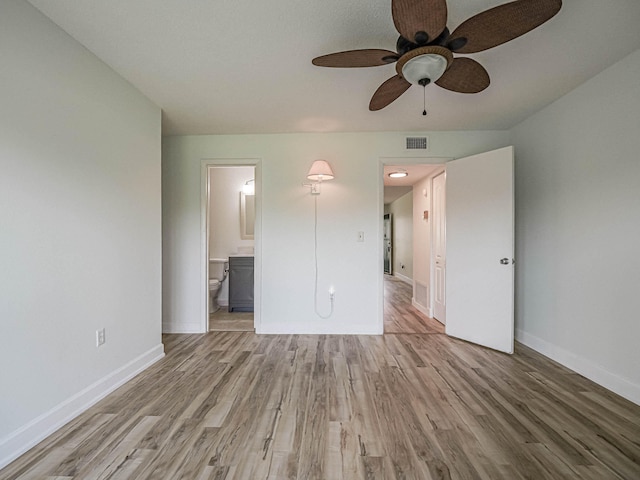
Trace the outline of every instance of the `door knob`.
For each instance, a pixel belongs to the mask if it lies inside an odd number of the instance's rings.
[[[505,265],[509,265],[509,263],[510,263],[508,258],[503,258],[500,260],[500,264]]]

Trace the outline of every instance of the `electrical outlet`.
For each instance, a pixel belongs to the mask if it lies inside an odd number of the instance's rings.
[[[106,341],[105,332],[105,328],[103,328],[96,331],[96,346],[98,347],[104,345]]]

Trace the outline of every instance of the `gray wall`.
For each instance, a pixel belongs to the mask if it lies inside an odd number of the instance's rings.
[[[161,334],[161,268],[160,111],[139,92],[23,0],[1,0],[0,11],[0,285],[0,466],[28,447],[134,373],[162,355]],[[97,328],[106,328],[106,344],[97,349],[95,337]]]
[[[516,237],[517,241],[516,288],[517,338],[536,349],[640,404],[640,254],[640,51],[637,51],[517,126],[512,131],[516,155]]]

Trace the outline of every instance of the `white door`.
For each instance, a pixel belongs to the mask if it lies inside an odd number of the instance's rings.
[[[446,297],[445,293],[446,263],[446,224],[445,201],[445,174],[443,173],[433,178],[433,207],[432,211],[433,231],[433,246],[434,278],[433,301],[434,307],[433,316],[442,323],[446,323]]]
[[[447,320],[446,334],[508,353],[513,353],[514,333],[514,220],[513,147],[506,147],[498,150],[448,162],[446,166],[446,240],[447,244],[446,297]]]

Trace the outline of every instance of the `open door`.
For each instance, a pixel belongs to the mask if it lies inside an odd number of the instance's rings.
[[[513,146],[452,161],[446,164],[446,244],[447,254],[446,295],[446,331],[448,335],[508,353],[513,353],[514,337],[514,213]]]

